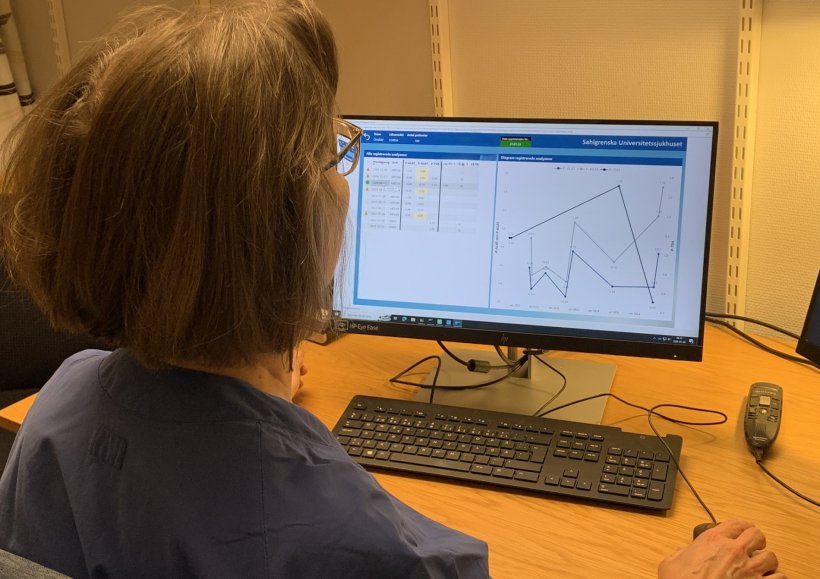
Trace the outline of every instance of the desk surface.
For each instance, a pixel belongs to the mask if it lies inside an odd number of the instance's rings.
[[[786,482],[814,498],[819,498],[820,447],[817,443],[816,413],[820,410],[820,372],[762,352],[723,329],[708,327],[704,360],[698,363],[565,353],[555,356],[609,361],[618,364],[612,392],[644,407],[667,402],[723,410],[730,420],[721,426],[693,428],[655,421],[661,432],[680,434],[684,439],[682,468],[718,519],[739,518],[753,521],[763,529],[781,561],[781,569],[791,578],[816,577],[820,564],[820,510],[791,495],[765,476],[746,449],[740,419],[743,399],[753,381],[780,383],[784,390],[784,414],[778,440],[766,460],[767,467]],[[693,527],[708,518],[681,479],[678,483],[673,508],[665,514],[646,513],[433,480],[379,473],[375,476],[389,492],[431,518],[489,542],[491,572],[494,577],[655,577],[658,561],[690,540]],[[425,355],[437,353],[433,342],[358,336],[347,336],[327,346],[306,345],[307,384],[297,400],[331,428],[354,393],[402,398],[412,393],[389,385],[387,379]],[[610,399],[602,423],[635,432],[651,433],[645,415]],[[17,430],[34,396],[0,411],[0,426]],[[562,398],[571,400],[571,383]],[[792,353],[793,343],[780,348]]]

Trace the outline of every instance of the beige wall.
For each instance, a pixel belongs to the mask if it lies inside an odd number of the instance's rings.
[[[799,332],[820,264],[820,2],[813,0],[765,0],[763,7],[763,24],[755,162],[747,286],[747,315],[769,320]]]
[[[341,75],[338,99],[341,110],[348,114],[378,114],[432,116],[434,112],[431,45],[428,0],[314,0],[330,21],[334,29],[340,56]]]
[[[47,89],[58,76],[58,69],[48,4],[47,0],[12,0],[12,6],[20,34],[31,82],[35,95]],[[74,61],[82,50],[84,44],[100,35],[110,27],[120,13],[142,6],[148,6],[160,3],[182,8],[191,5],[193,0],[63,0],[54,2],[62,7],[67,44],[67,57]]]
[[[159,3],[174,6],[180,8],[184,8],[193,4],[192,0],[166,0],[159,2],[148,0],[62,0],[67,37],[69,42],[69,50],[73,60],[81,52],[84,44],[100,35],[110,27],[121,14],[143,6],[155,5]]]

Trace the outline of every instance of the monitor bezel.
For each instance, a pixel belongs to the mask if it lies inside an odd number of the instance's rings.
[[[811,299],[810,300],[802,330],[795,349],[796,353],[808,359],[816,364],[820,364],[820,342],[813,342],[809,337],[809,332],[810,328],[820,325],[820,271],[819,271]]]
[[[344,114],[345,119],[408,122],[452,122],[556,124],[650,126],[706,127],[712,128],[712,144],[705,229],[703,269],[701,288],[698,334],[693,343],[665,342],[619,339],[610,334],[574,336],[568,328],[555,328],[555,333],[535,333],[518,330],[513,331],[431,326],[379,320],[362,320],[343,318],[333,311],[333,327],[340,332],[474,344],[483,344],[543,350],[555,350],[688,361],[701,361],[703,356],[710,249],[719,126],[718,121],[695,120],[607,119],[515,118],[491,117],[446,117]]]

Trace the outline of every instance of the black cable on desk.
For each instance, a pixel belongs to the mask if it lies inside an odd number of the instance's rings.
[[[704,315],[708,318],[716,318],[735,319],[748,322],[768,328],[795,339],[799,339],[800,336],[788,330],[765,321],[745,316],[734,314],[710,312],[706,311]]]
[[[442,363],[441,356],[428,356],[416,362],[389,379],[389,383],[413,386],[421,388],[429,388],[430,392],[429,403],[433,403],[435,393],[437,386],[437,382]],[[425,384],[403,380],[402,377],[421,364],[430,360],[437,360],[437,366],[431,384]],[[526,363],[528,357],[526,354],[511,366],[501,366],[507,368],[507,372],[501,377],[478,384],[464,385],[450,385],[443,387],[439,387],[449,390],[468,390],[481,388],[495,384],[503,381],[510,377]],[[466,365],[466,363],[453,355],[444,347],[445,352],[452,356],[456,360]]]
[[[762,458],[756,458],[755,462],[763,471],[766,474],[788,491],[815,506],[820,507],[820,502],[809,497],[803,494],[787,484],[775,475],[764,466]]]
[[[552,396],[533,413],[533,416],[539,417],[544,410],[563,393],[567,386],[568,381],[566,376],[554,366],[542,358],[537,354],[532,354],[532,357],[536,358],[536,360],[557,374],[562,380],[562,384],[558,391]]]
[[[740,336],[747,341],[767,352],[790,361],[806,365],[812,367],[820,369],[820,366],[811,361],[804,358],[786,353],[771,347],[756,339],[747,333],[737,328],[728,322],[717,318],[707,317],[705,321],[724,326]]]

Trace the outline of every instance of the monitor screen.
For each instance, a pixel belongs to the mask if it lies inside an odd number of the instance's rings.
[[[339,331],[509,346],[693,360],[702,358],[709,233],[718,123],[702,122],[593,121],[424,118],[348,116],[348,120],[363,128],[359,165],[349,176],[350,206],[343,259],[334,281],[334,325]]]
[[[820,272],[819,272],[811,300],[810,301],[802,331],[796,347],[796,352],[810,360],[816,364],[820,364]]]

